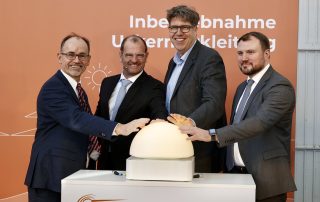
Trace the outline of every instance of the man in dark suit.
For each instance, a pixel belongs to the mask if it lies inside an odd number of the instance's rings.
[[[90,44],[87,38],[74,34],[65,37],[62,41],[58,57],[61,68],[42,87],[38,96],[37,105],[37,129],[31,153],[30,162],[26,176],[25,183],[28,187],[29,197],[30,202],[39,201],[48,202],[61,200],[61,180],[71,174],[81,169],[85,169],[90,134],[101,138],[109,139],[113,136],[123,135],[126,136],[144,126],[150,119],[143,119],[135,120],[127,124],[120,124],[91,115],[87,97],[80,85],[80,77],[89,64],[90,58]]]
[[[221,127],[226,125],[225,105],[226,93],[227,88],[224,63],[218,52],[203,45],[197,39],[197,27],[199,20],[199,14],[193,9],[186,6],[177,6],[167,10],[167,19],[169,23],[169,31],[170,39],[177,51],[174,57],[170,60],[167,72],[165,77],[166,91],[166,104],[167,110],[171,113],[177,113],[189,117],[191,121],[199,127],[207,129]],[[218,172],[222,170],[224,163],[225,149],[219,149],[215,143],[193,142],[195,154],[195,172]]]
[[[148,50],[145,42],[140,36],[132,35],[125,38],[122,42],[119,55],[123,67],[122,74],[117,75],[105,78],[102,83],[100,91],[100,98],[97,106],[96,115],[109,120],[113,120],[122,123],[126,123],[138,118],[145,117],[153,119],[159,118],[164,120],[168,114],[165,107],[165,92],[163,83],[155,79],[144,71],[145,64],[148,56]],[[102,140],[102,144],[101,155],[98,162],[98,169],[117,170],[126,170],[126,160],[129,156],[129,151],[134,135],[126,136],[118,137],[114,141]],[[120,89],[122,79],[126,79],[130,81],[130,83],[126,88],[127,92],[116,113],[115,111],[116,101],[117,95]]]
[[[182,131],[191,135],[190,139],[208,142],[213,141],[217,141],[221,147],[228,146],[228,152],[227,166],[232,173],[251,173],[256,184],[256,200],[262,202],[286,202],[286,192],[295,191],[296,187],[290,171],[290,137],[292,121],[292,116],[295,104],[295,96],[294,89],[289,81],[284,77],[274,70],[270,64],[270,46],[269,39],[264,35],[258,32],[251,32],[242,36],[238,41],[238,46],[237,50],[239,67],[243,74],[248,76],[248,80],[240,84],[236,92],[233,103],[231,121],[232,125],[217,129],[204,130],[199,128],[187,126],[181,127]],[[172,115],[176,120],[181,123],[182,116],[177,115]]]

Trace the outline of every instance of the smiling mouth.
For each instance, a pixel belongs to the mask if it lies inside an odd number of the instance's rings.
[[[186,39],[182,38],[176,38],[175,41],[180,42],[182,42]]]
[[[82,70],[82,66],[71,66],[71,69],[75,71],[81,71]]]

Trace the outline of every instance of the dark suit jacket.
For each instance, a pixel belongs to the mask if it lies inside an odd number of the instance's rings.
[[[166,119],[167,115],[167,111],[165,107],[165,93],[163,84],[146,73],[144,71],[131,86],[125,96],[118,110],[115,121],[122,123],[127,123],[138,118],[149,118],[153,119],[157,118]],[[102,141],[102,153],[99,159],[98,169],[119,170],[126,170],[126,160],[129,156],[129,151],[131,143],[135,135],[131,135],[126,137],[117,137],[112,139],[112,141]],[[102,83],[100,91],[100,96],[95,115],[108,119],[109,119],[109,107],[108,102],[120,78],[120,74],[114,76],[105,78]],[[110,146],[111,153],[108,152]]]
[[[25,184],[32,188],[41,188],[59,192],[61,191],[61,180],[71,174],[79,170],[85,168],[88,144],[88,135],[94,135],[103,138],[110,138],[116,124],[115,122],[107,121],[99,117],[92,116],[86,112],[80,107],[78,99],[70,84],[63,74],[59,71],[47,81],[42,87],[38,96],[37,105],[37,129],[34,142],[32,148],[30,162],[26,177]]]
[[[241,119],[240,123],[236,125],[231,125],[217,130],[218,137],[220,146],[225,146],[233,143],[238,142],[240,153],[248,171],[253,177],[256,184],[256,195],[257,199],[261,199],[296,190],[294,181],[290,171],[290,137],[292,121],[292,116],[295,104],[295,95],[294,90],[290,82],[278,73],[270,66],[268,70],[261,79],[251,94],[248,100]],[[246,85],[244,81],[237,89],[232,108],[232,119],[239,100]]]
[[[198,41],[197,41],[187,59],[179,77],[172,96],[170,104],[170,112],[184,115],[193,119],[198,127],[206,129],[221,127],[226,125],[225,104],[227,86],[226,83],[225,67],[222,59],[218,52],[203,45]],[[219,152],[215,143],[193,142],[195,153],[195,172],[219,172],[224,164],[223,159],[220,159]],[[174,68],[175,68],[175,64],[171,58],[165,78],[165,84],[167,85]],[[222,158],[223,158],[225,152],[222,152]]]

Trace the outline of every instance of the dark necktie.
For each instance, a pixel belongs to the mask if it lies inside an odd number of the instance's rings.
[[[85,92],[81,86],[81,85],[82,84],[78,83],[76,88],[78,92],[78,97],[80,105],[82,109],[90,114],[92,114],[90,107],[85,98]],[[95,151],[100,152],[101,145],[99,144],[98,139],[96,136],[90,136],[89,139],[89,143],[88,150],[89,156],[93,150],[97,150]]]
[[[252,84],[253,86],[254,80],[250,79],[248,81],[241,100],[240,99],[240,104],[239,104],[233,119],[233,123],[231,124],[236,124],[240,122],[243,114],[244,109],[246,105],[246,103],[250,95]],[[234,166],[234,144],[232,144],[227,147],[227,154],[226,165],[228,170],[231,170]]]
[[[122,79],[121,82],[121,86],[117,96],[115,104],[113,108],[112,117],[111,115],[110,120],[114,121],[117,114],[117,112],[125,96],[126,92],[126,88],[131,82],[131,81],[126,79]]]

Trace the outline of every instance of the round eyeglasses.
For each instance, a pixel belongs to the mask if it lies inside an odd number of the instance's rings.
[[[191,30],[190,29],[194,27],[195,26],[187,25],[184,25],[180,26],[169,26],[168,28],[170,33],[174,33],[178,32],[179,28],[182,33],[187,33]]]

